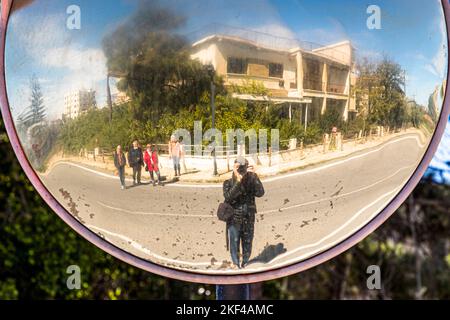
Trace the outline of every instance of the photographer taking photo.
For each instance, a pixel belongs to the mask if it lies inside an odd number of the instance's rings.
[[[233,214],[231,218],[227,223],[228,239],[230,246],[231,257],[235,267],[240,268],[244,268],[248,263],[251,255],[254,232],[255,217],[257,210],[256,208],[255,197],[262,197],[265,193],[264,188],[258,176],[254,171],[253,167],[249,167],[249,163],[246,159],[242,158],[236,160],[234,164],[232,178],[224,182],[223,189],[225,200],[233,209]],[[243,255],[242,264],[240,264],[240,248],[241,244]]]

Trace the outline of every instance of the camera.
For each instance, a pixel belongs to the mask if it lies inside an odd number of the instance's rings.
[[[248,165],[249,164],[242,164],[244,165],[240,165],[237,171],[238,171],[239,174],[244,175],[247,173]]]

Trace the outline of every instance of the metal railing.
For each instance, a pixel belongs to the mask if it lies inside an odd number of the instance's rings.
[[[303,81],[303,88],[307,90],[310,90],[323,92],[325,87],[327,93],[330,93],[345,94],[346,86],[346,84],[329,82],[327,83],[317,79],[305,77]]]
[[[182,35],[184,35],[192,44],[206,37],[215,35],[222,36],[237,37],[260,45],[270,49],[279,50],[287,50],[295,48],[300,48],[305,51],[312,52],[318,49],[326,47],[324,45],[308,41],[304,41],[298,39],[279,36],[267,33],[244,28],[231,26],[219,23],[211,23],[197,30]],[[320,55],[329,59],[343,63],[346,63],[349,57],[348,53],[345,52],[338,49],[333,49],[333,55],[329,55],[320,51]]]
[[[317,148],[323,148],[323,152],[335,151],[342,150],[343,146],[351,143],[362,144],[380,137],[392,134],[397,131],[387,127],[383,127],[379,126],[370,128],[364,131],[360,130],[360,132],[349,135],[345,135],[339,132],[337,135],[332,133],[324,134],[320,143],[309,144],[305,145],[302,139],[298,138],[280,140],[280,144],[279,149],[273,150],[269,147],[266,152],[247,153],[247,150],[242,152],[236,148],[230,149],[226,146],[216,147],[216,158],[230,160],[242,154],[249,158],[268,157],[270,163],[273,156],[286,154],[293,152],[299,151],[302,156],[306,156],[311,151]],[[84,148],[79,151],[79,157],[105,162],[113,158],[114,152],[114,148],[98,148],[91,149]],[[200,158],[212,158],[212,151],[211,147],[203,145],[185,145],[186,156],[191,159]],[[159,155],[168,155],[168,144],[156,144]],[[332,138],[337,136],[339,137],[338,145],[337,149],[330,148],[330,143],[332,142]],[[201,150],[201,155],[195,154],[194,150]],[[291,142],[296,139],[295,143]]]

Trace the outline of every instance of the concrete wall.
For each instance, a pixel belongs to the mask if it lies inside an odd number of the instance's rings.
[[[225,75],[227,70],[226,68],[226,64],[223,63],[224,59],[221,53],[218,49],[217,44],[213,42],[207,42],[198,45],[195,49],[194,53],[190,56],[193,60],[197,60],[204,65],[212,64],[219,75]]]
[[[344,94],[348,94],[349,92],[349,86],[347,82],[347,81],[349,77],[349,69],[340,68],[333,66],[329,66],[328,73],[328,80],[327,91],[330,92]]]
[[[223,76],[227,84],[241,84],[249,80],[254,80],[261,81],[267,89],[280,89],[291,90],[291,83],[296,83],[296,59],[286,52],[280,52],[272,50],[257,48],[240,43],[236,43],[224,40],[215,42],[206,42],[197,46],[194,53],[190,56],[204,64],[210,63],[215,67],[216,71],[219,75]],[[227,65],[229,57],[241,58],[245,59],[258,60],[265,62],[279,63],[283,65],[283,79],[276,78],[262,77],[248,75],[236,75],[232,74],[228,76],[227,71]],[[280,87],[280,80],[284,80],[284,86]]]
[[[324,56],[337,62],[346,64],[347,66],[351,66],[353,63],[353,49],[349,41],[345,41],[340,43],[328,46],[323,47],[313,50],[313,52]]]

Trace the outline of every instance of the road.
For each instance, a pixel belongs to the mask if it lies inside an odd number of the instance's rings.
[[[68,210],[90,229],[117,246],[145,259],[174,268],[203,273],[245,273],[266,270],[294,263],[325,250],[338,243],[357,230],[377,214],[395,195],[411,175],[425,150],[417,135],[407,135],[389,141],[380,146],[354,154],[350,157],[276,177],[263,180],[266,191],[265,197],[257,200],[258,210],[252,256],[253,261],[243,270],[235,271],[227,269],[231,260],[225,245],[225,225],[216,218],[217,205],[223,200],[221,185],[184,185],[173,184],[162,187],[143,185],[120,191],[118,178],[96,172],[78,165],[63,163],[57,165],[46,175],[41,177],[45,185]]]

